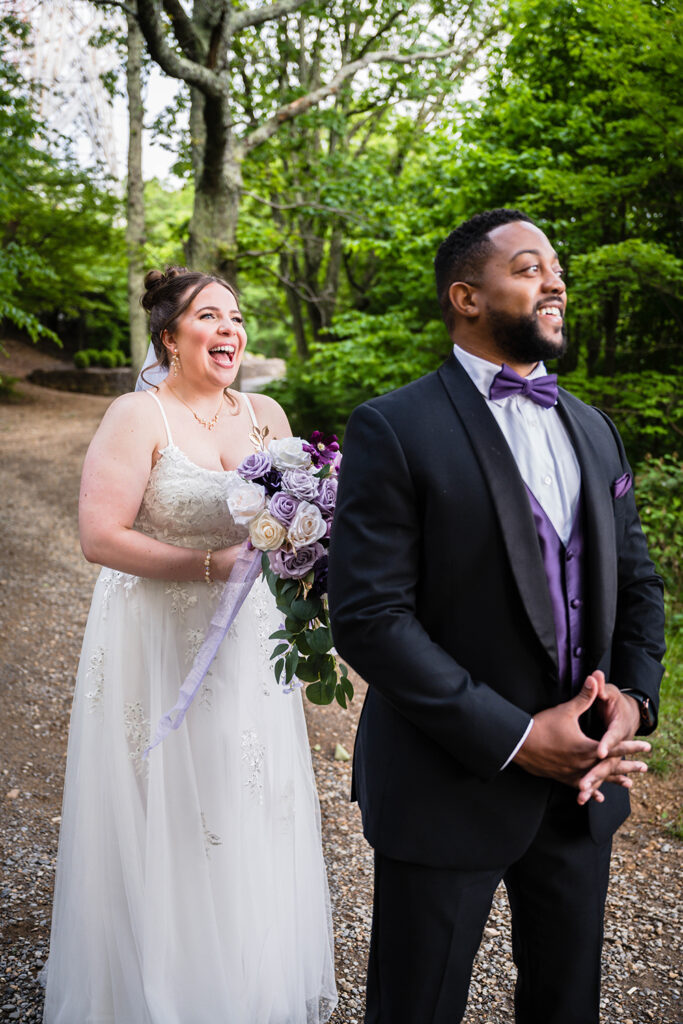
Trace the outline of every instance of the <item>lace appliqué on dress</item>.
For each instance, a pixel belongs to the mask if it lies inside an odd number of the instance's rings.
[[[150,764],[142,756],[150,741],[150,725],[149,720],[145,718],[141,701],[133,701],[125,703],[123,717],[125,731],[129,747],[129,757],[133,763],[138,774],[147,774]]]
[[[210,831],[207,826],[204,813],[202,811],[201,816],[201,820],[204,839],[204,843],[207,859],[210,857],[211,847],[222,845],[222,840],[220,836]]]
[[[91,689],[85,693],[85,697],[88,704],[88,709],[91,714],[102,710],[104,687],[104,660],[105,656],[103,647],[98,646],[90,659],[89,667],[85,676],[91,680],[93,685]]]
[[[258,652],[262,663],[266,670],[263,674],[262,692],[264,696],[270,696],[272,684],[274,680],[273,663],[270,659],[275,642],[270,639],[270,634],[276,629],[273,624],[267,597],[262,588],[257,583],[251,591],[251,608],[255,617],[258,642]]]
[[[241,743],[242,753],[242,761],[244,768],[244,784],[250,791],[260,805],[263,801],[263,781],[262,777],[265,749],[258,739],[257,733],[253,730],[248,730],[242,733]]]
[[[103,591],[103,600],[102,604],[104,615],[108,610],[109,604],[113,593],[122,586],[126,597],[140,581],[140,577],[122,572],[117,570],[104,568],[101,573],[101,580]]]
[[[183,616],[189,607],[195,606],[198,600],[197,596],[187,584],[176,582],[171,582],[165,589],[165,593],[170,596],[170,604],[171,610],[174,615]]]

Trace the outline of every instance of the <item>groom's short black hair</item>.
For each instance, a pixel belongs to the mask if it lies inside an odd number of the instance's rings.
[[[453,311],[448,294],[451,284],[457,281],[468,281],[474,284],[483,265],[492,253],[493,245],[487,235],[494,229],[505,224],[518,221],[533,223],[527,215],[515,209],[498,208],[477,214],[461,224],[449,234],[439,247],[434,262],[437,295],[443,318],[450,333],[453,326]]]

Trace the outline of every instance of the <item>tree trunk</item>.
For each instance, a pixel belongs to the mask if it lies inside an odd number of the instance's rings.
[[[202,115],[203,131],[194,139],[192,160],[195,171],[195,186],[194,203],[187,247],[187,257],[189,269],[218,274],[237,285],[237,224],[243,188],[242,175],[243,152],[228,124],[227,102],[199,95],[195,91],[192,103],[203,106]],[[198,113],[195,109],[193,121],[198,121]]]
[[[148,345],[148,335],[146,317],[140,301],[144,285],[144,262],[143,247],[145,236],[144,186],[142,171],[142,139],[143,109],[141,72],[143,48],[143,37],[135,16],[127,11],[127,64],[126,73],[129,121],[126,246],[127,250],[127,280],[131,358],[133,369],[137,373],[143,365]]]

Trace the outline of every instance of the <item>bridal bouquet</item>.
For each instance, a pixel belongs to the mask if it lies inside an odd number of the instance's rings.
[[[327,599],[327,574],[329,537],[336,502],[338,469],[341,456],[336,436],[327,437],[317,430],[307,442],[298,436],[275,440],[265,449],[265,429],[260,437],[262,449],[246,457],[237,469],[238,479],[228,495],[228,506],[235,522],[248,526],[250,545],[262,552],[262,570],[279,608],[285,617],[283,626],[269,637],[277,643],[272,654],[276,678],[288,690],[306,683],[306,696],[315,704],[330,704],[335,698],[344,709],[354,694],[345,664],[337,662],[333,653]]]

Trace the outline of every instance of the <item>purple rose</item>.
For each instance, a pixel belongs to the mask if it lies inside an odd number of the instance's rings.
[[[282,487],[301,500],[312,502],[318,495],[320,487],[320,480],[303,469],[291,469],[285,471],[282,476]]]
[[[270,455],[266,452],[256,452],[245,457],[240,464],[237,471],[241,477],[245,480],[251,481],[258,480],[268,474],[272,466],[272,461]]]
[[[294,517],[300,503],[298,499],[287,493],[283,492],[278,492],[273,495],[270,501],[269,510],[271,515],[285,526],[289,527]]]
[[[336,478],[327,477],[321,482],[318,497],[314,500],[323,513],[331,513],[335,510],[337,496],[338,482]]]
[[[327,589],[328,573],[328,555],[325,554],[317,560],[314,566],[314,580],[310,591],[312,595],[319,597],[326,593]]]
[[[306,575],[314,566],[317,561],[324,553],[321,543],[314,543],[313,545],[302,547],[295,552],[289,552],[281,550],[269,553],[270,568],[280,577],[285,578],[300,578]]]
[[[277,469],[271,468],[259,481],[264,485],[266,492],[269,496],[273,495],[278,492],[281,484],[282,475]]]

